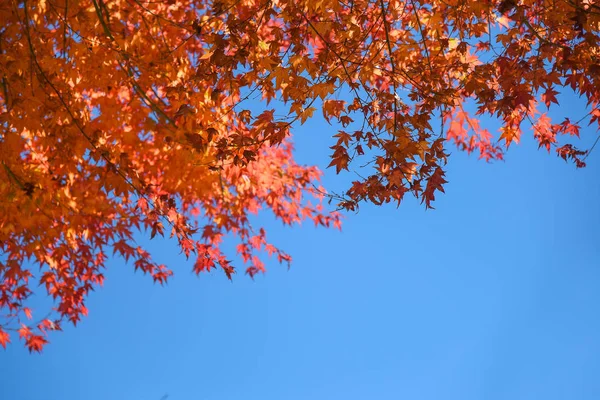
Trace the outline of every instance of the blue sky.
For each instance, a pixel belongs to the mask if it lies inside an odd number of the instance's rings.
[[[522,145],[512,147],[505,161],[488,164],[454,150],[448,167],[446,195],[440,195],[432,211],[409,199],[400,208],[363,206],[358,214],[346,216],[342,232],[314,228],[309,224],[291,230],[265,219],[271,239],[295,257],[290,270],[271,262],[267,274],[252,280],[240,274],[230,283],[220,271],[196,277],[191,271],[193,262],[177,256],[176,242],[155,239],[150,244],[155,259],[172,267],[176,274],[166,287],[156,285],[119,259],[109,262],[105,285],[89,297],[90,315],[75,328],[65,325],[65,331],[54,335],[42,355],[29,355],[20,342],[0,352],[0,400],[158,400],[167,394],[169,400],[380,399],[453,400],[600,399],[600,289],[600,183],[600,151],[593,153],[583,171],[537,148],[532,139],[525,139]],[[296,130],[297,155],[300,162],[326,165],[332,128],[317,119]],[[344,180],[327,169],[324,184],[336,190]],[[591,144],[597,133],[587,129],[585,143]]]

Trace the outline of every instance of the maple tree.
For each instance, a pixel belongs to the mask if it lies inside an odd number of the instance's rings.
[[[193,257],[195,273],[220,268],[230,279],[235,270],[220,246],[226,234],[238,239],[237,250],[250,276],[265,270],[261,254],[275,255],[279,262],[289,262],[291,257],[268,241],[265,230],[252,224],[250,216],[265,208],[287,225],[309,219],[322,226],[339,226],[339,214],[322,209],[324,190],[318,187],[319,169],[298,165],[292,157],[291,129],[320,111],[335,133],[330,166],[337,172],[362,167],[360,177],[342,195],[326,194],[344,210],[355,210],[360,202],[399,203],[408,192],[430,207],[437,190],[443,192],[446,140],[487,160],[502,158],[505,150],[527,129],[542,147],[582,167],[588,152],[560,142],[562,136],[579,136],[582,124],[600,124],[600,52],[599,47],[600,5],[591,0],[346,0],[8,0],[0,3],[0,200],[0,311],[0,345],[6,346],[14,330],[31,351],[40,351],[47,341],[47,333],[86,314],[85,299],[90,290],[103,283],[103,268],[109,255],[119,255],[162,284],[173,272],[151,260],[149,252],[135,243],[134,232],[175,236],[184,255]],[[552,122],[547,110],[557,106],[562,91],[576,94],[588,101],[584,114]],[[38,283],[56,302],[51,314],[35,319],[26,301]],[[498,121],[499,136],[482,127],[483,117]]]

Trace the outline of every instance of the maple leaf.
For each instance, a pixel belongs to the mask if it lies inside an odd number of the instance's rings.
[[[25,339],[31,336],[32,334],[30,328],[24,325],[22,325],[21,328],[18,329],[19,337],[19,338],[23,339],[24,337]]]
[[[340,174],[340,170],[347,169],[350,161],[350,157],[347,152],[347,149],[340,145],[331,147],[335,150],[332,156],[332,160],[328,166],[329,167],[335,166],[336,170],[336,173]]]
[[[517,129],[515,127],[509,126],[505,126],[501,128],[500,127],[501,133],[502,132],[499,139],[501,140],[505,140],[505,144],[507,148],[514,142],[515,143],[519,143],[520,139],[521,132]]]
[[[545,147],[549,151],[552,144],[556,143],[556,133],[549,117],[544,114],[542,114],[538,119],[533,126],[535,131],[534,137],[539,141],[539,147]]]
[[[559,104],[556,95],[560,93],[556,91],[551,88],[548,88],[541,96],[543,101],[545,105],[549,108],[552,103],[554,103]]]
[[[39,335],[34,335],[32,334],[26,338],[26,345],[29,351],[32,352],[41,352],[44,345],[48,343],[48,341],[43,337]]]
[[[6,349],[7,344],[10,343],[10,335],[6,332],[0,327],[0,345],[4,348]]]
[[[220,263],[221,267],[229,280],[232,280],[232,276],[235,272],[235,268],[228,263],[230,262],[224,262]]]
[[[448,182],[444,178],[444,174],[443,170],[439,167],[437,167],[427,181],[426,188],[423,195],[423,201],[425,202],[426,208],[432,208],[431,203],[435,198],[435,190],[440,191],[444,193],[443,185]]]
[[[156,235],[158,233],[162,236],[164,236],[163,224],[159,221],[157,221],[152,224],[151,239],[153,239]]]
[[[128,244],[126,240],[122,240],[115,242],[113,245],[113,254],[117,253],[117,252],[128,261],[130,257],[135,255],[135,249]]]

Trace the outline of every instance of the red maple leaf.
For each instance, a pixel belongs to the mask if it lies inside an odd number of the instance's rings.
[[[427,182],[426,188],[423,194],[422,202],[425,202],[426,208],[433,208],[430,203],[435,200],[435,190],[441,191],[443,194],[444,192],[443,184],[448,183],[444,178],[445,175],[443,170],[438,166],[430,177]]]
[[[48,341],[43,337],[39,335],[35,335],[31,334],[26,340],[26,345],[28,348],[30,352],[36,351],[37,352],[41,352],[42,349],[44,345],[48,343]]]
[[[4,348],[6,348],[6,344],[9,343],[10,343],[10,337],[8,333],[4,331],[0,328],[0,345]]]

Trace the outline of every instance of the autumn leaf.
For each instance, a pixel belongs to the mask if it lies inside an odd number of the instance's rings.
[[[6,332],[0,327],[0,345],[4,348],[6,349],[7,344],[10,343],[10,335]]]
[[[151,235],[151,239],[153,239],[156,235],[158,233],[162,236],[164,236],[163,224],[159,221],[155,221],[152,225]]]
[[[519,143],[520,139],[521,132],[516,128],[512,126],[505,126],[501,128],[500,127],[501,134],[499,138],[500,140],[504,140],[507,148],[514,142],[515,143]]]
[[[41,352],[44,345],[48,343],[46,339],[39,335],[30,335],[26,340],[26,345],[29,351],[32,352]]]
[[[425,202],[426,208],[432,208],[431,203],[435,198],[435,191],[440,191],[444,193],[443,185],[448,182],[444,178],[444,174],[443,170],[439,167],[437,167],[434,172],[429,178],[427,182],[426,188],[423,195],[423,201]]]
[[[556,91],[551,88],[548,88],[542,95],[542,99],[545,105],[549,108],[552,103],[559,104],[556,95],[560,93]]]

